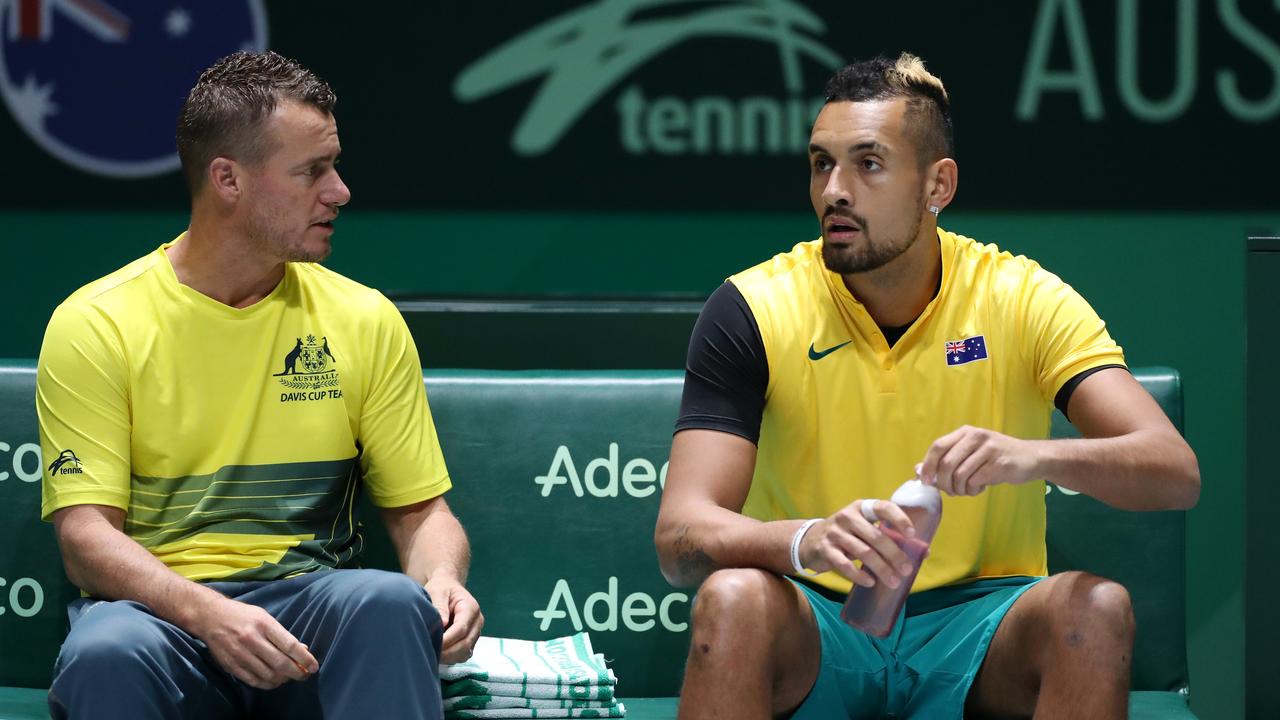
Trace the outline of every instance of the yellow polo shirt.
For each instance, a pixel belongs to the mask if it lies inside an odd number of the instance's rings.
[[[415,344],[396,308],[379,293],[312,263],[287,263],[284,279],[266,298],[243,310],[226,306],[178,282],[165,246],[74,293],[55,310],[45,335],[37,374],[37,407],[45,459],[42,516],[76,504],[100,504],[126,511],[124,531],[176,572],[190,579],[270,580],[347,564],[364,544],[353,506],[363,490],[382,508],[407,505],[440,495],[451,486],[427,403]]]
[[[1094,367],[1124,363],[1123,354],[1091,307],[1071,287],[1033,261],[940,229],[942,276],[938,294],[892,349],[862,304],[851,295],[839,275],[824,268],[820,240],[807,242],[730,278],[748,304],[760,330],[769,370],[755,474],[743,514],[763,520],[827,516],[857,498],[887,498],[907,478],[935,439],[967,424],[1027,439],[1047,438],[1055,394],[1075,375]],[[996,486],[975,497],[944,497],[943,520],[913,590],[917,592],[974,578],[1046,574],[1044,482]],[[828,572],[816,580],[833,591],[848,592],[849,581]]]

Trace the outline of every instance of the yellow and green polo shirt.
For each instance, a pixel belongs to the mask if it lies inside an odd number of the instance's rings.
[[[54,311],[45,336],[38,367],[37,406],[45,467],[42,494],[42,517],[74,504],[100,504],[126,511],[124,531],[176,572],[190,579],[272,580],[324,568],[342,567],[361,549],[363,540],[352,509],[362,486],[379,507],[403,506],[441,495],[451,486],[425,396],[417,350],[397,309],[383,295],[313,263],[288,263],[284,279],[264,300],[244,309],[231,308],[179,283],[165,251],[171,243],[72,294]]]

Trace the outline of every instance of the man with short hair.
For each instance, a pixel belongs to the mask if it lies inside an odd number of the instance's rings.
[[[682,717],[1011,717],[1125,718],[1134,623],[1127,592],[1115,582],[1077,571],[1046,578],[1044,481],[1085,493],[1116,507],[1140,511],[1192,507],[1199,495],[1196,457],[1153,400],[1126,370],[1122,353],[1092,309],[1073,289],[1035,263],[938,228],[936,215],[952,201],[957,186],[948,95],[917,57],[905,54],[847,65],[831,79],[809,143],[810,195],[823,235],[732,277],[709,298],[692,335],[682,405],[655,537],[664,574],[676,585],[701,585],[692,612],[692,637],[680,707]],[[913,571],[907,556],[879,527],[882,519],[909,536],[915,529],[903,509],[884,498],[913,475],[943,492],[942,521],[906,605],[888,638],[873,638],[840,621],[841,604],[852,587],[900,586]],[[1046,440],[1055,403],[1083,433],[1083,440]]]
[[[351,195],[335,169],[340,151],[330,87],[309,70],[272,52],[238,53],[220,60],[202,74],[181,109],[177,144],[193,200],[190,226],[174,241],[70,295],[50,319],[39,361],[37,402],[43,452],[58,459],[44,474],[42,515],[53,522],[68,575],[88,596],[70,606],[71,629],[56,664],[49,700],[54,717],[131,718],[439,718],[442,714],[437,665],[469,658],[484,621],[464,583],[469,562],[468,539],[442,496],[451,486],[427,404],[416,347],[395,307],[381,294],[318,266],[330,253],[333,222]],[[405,572],[349,569],[364,544],[353,510],[362,486],[380,509]]]

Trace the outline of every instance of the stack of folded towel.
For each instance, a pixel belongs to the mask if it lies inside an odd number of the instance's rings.
[[[470,661],[440,667],[446,720],[461,720],[474,718],[625,718],[625,706],[614,699],[616,678],[601,655],[593,652],[588,634],[584,633],[545,641],[535,641],[480,637]]]

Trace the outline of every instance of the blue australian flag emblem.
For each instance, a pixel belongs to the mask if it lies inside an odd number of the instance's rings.
[[[20,127],[46,151],[62,161],[87,172],[113,177],[143,177],[171,171],[179,167],[173,131],[181,104],[202,70],[219,58],[239,50],[260,51],[267,46],[266,19],[262,0],[0,0],[0,96]]]
[[[979,335],[961,340],[945,342],[945,352],[947,365],[960,365],[988,358],[984,335]]]

